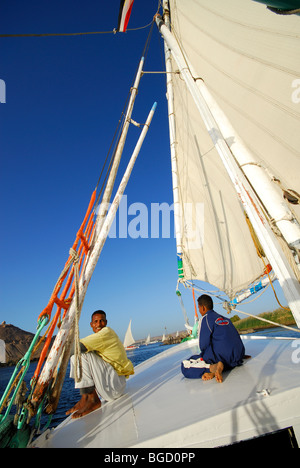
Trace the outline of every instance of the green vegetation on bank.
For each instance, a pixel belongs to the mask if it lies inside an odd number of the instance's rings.
[[[242,320],[239,316],[235,315],[231,319],[238,331],[242,332],[246,330],[256,330],[268,328],[272,328],[274,326],[256,318],[248,317]],[[291,326],[296,324],[293,316],[290,310],[279,308],[272,312],[265,312],[257,316],[265,319],[270,320],[279,324]]]

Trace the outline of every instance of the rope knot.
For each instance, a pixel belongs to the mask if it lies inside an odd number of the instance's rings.
[[[70,247],[69,254],[71,257],[74,264],[77,264],[79,261],[79,257],[78,253],[75,249],[71,248]]]
[[[229,315],[232,311],[232,310],[236,308],[236,305],[232,304],[229,303],[231,302],[226,301],[224,302],[223,303],[223,307],[227,312]]]

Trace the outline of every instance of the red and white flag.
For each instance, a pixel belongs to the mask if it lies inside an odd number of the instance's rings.
[[[134,0],[121,0],[120,2],[120,6],[118,24],[118,29],[116,29],[120,32],[124,32],[126,31],[130,16]]]

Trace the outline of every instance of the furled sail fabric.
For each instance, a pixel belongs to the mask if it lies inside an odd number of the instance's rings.
[[[118,21],[118,26],[117,30],[120,32],[126,32],[130,17],[134,1],[135,0],[120,0],[119,16]]]
[[[263,5],[250,0],[213,0],[170,0],[170,8],[172,29],[198,78],[203,79],[209,90],[259,164],[266,169],[282,197],[295,194],[296,202],[300,189],[300,131],[300,42],[299,38],[300,16],[277,16]],[[241,204],[185,85],[178,74],[173,75],[177,157],[180,199],[183,213],[181,231],[184,278],[206,281],[224,291],[231,297],[262,274],[264,266],[257,253]],[[299,204],[292,207],[299,220],[300,213]]]

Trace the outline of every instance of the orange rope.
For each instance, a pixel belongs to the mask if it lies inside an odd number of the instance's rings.
[[[46,315],[50,318],[54,304],[57,304],[57,310],[48,329],[47,337],[45,343],[41,352],[38,364],[33,377],[36,381],[39,374],[49,348],[54,331],[61,314],[61,310],[64,309],[63,319],[67,312],[74,295],[75,290],[74,271],[74,266],[72,262],[73,256],[70,254],[63,271],[56,284],[47,305],[38,317],[39,320]],[[77,233],[75,241],[72,248],[75,252],[78,247],[79,266],[79,270],[82,274],[90,247],[93,236],[95,223],[91,214],[96,198],[96,190],[93,191],[84,219]],[[67,276],[67,280],[59,298],[58,296],[61,288]],[[68,298],[66,297],[71,285],[71,289]]]
[[[195,317],[197,321],[198,319],[198,315],[196,302],[194,288],[192,288],[193,297],[195,310]]]
[[[38,320],[40,320],[42,316],[46,315],[50,318],[53,306],[63,283],[71,266],[71,263],[69,267],[65,272],[56,284],[48,304],[38,317]],[[96,195],[96,191],[94,191],[91,198],[84,220],[80,228],[77,233],[75,241],[72,247],[76,251],[79,241],[84,238],[83,229],[85,225],[93,207],[95,201]],[[88,243],[85,238],[84,244],[85,252],[86,254],[89,248]],[[65,269],[72,259],[71,254],[66,262]]]

